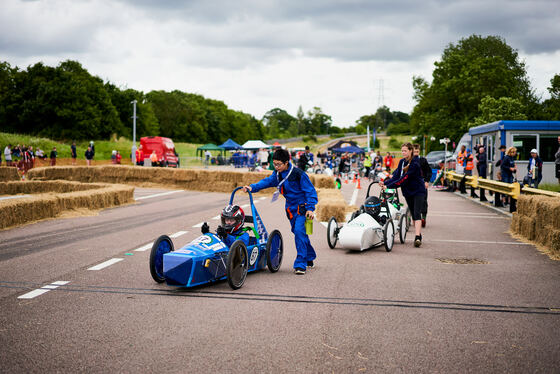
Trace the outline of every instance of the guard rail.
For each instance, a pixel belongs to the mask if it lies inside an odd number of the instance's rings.
[[[492,191],[497,195],[494,198],[494,204],[497,206],[501,206],[499,194],[510,196],[513,199],[510,205],[510,212],[514,212],[516,209],[516,201],[522,193],[524,194],[539,195],[560,198],[560,193],[523,186],[519,183],[506,183],[489,179],[481,178],[477,176],[467,176],[451,171],[446,171],[446,179],[450,182],[460,183],[463,178],[465,177],[465,184],[471,186],[476,189],[477,188]],[[484,196],[481,192],[480,197]]]

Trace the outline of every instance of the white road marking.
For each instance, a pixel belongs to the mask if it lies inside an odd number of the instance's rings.
[[[27,198],[32,196],[30,195],[16,195],[14,196],[10,196],[0,197],[0,200],[5,200],[21,198]]]
[[[18,297],[18,299],[31,299],[41,295],[53,289],[55,289],[62,285],[68,284],[70,282],[68,281],[57,281],[50,284],[29,292],[25,294]]]
[[[217,220],[221,218],[221,215],[217,215],[219,216],[216,216],[211,219],[216,220]]]
[[[119,262],[123,260],[123,258],[114,258],[109,260],[95,266],[89,268],[86,270],[90,270],[94,271],[103,269],[109,266]]]
[[[328,222],[320,222],[324,227],[328,227]]]
[[[476,215],[481,215],[496,216],[499,215],[495,213],[477,212],[458,212],[454,213],[449,211],[429,211],[430,214],[451,215],[449,216]]]
[[[135,251],[145,251],[151,248],[152,248],[153,244],[153,242],[149,243],[145,245],[134,250]]]
[[[242,208],[246,208],[250,207],[250,204],[245,204],[240,207]]]
[[[185,190],[175,190],[173,191],[172,191],[161,193],[145,196],[139,197],[134,200],[140,200],[147,199],[151,198],[164,196],[184,191]]]
[[[169,237],[172,238],[176,238],[185,234],[189,232],[187,231],[180,231],[170,235]]]
[[[267,199],[267,197],[261,197],[257,200],[260,201]]]
[[[494,219],[509,219],[509,217],[505,216],[491,215],[493,216],[483,215],[474,215],[464,216],[458,215],[438,214],[434,214],[430,213],[429,212],[428,217],[445,217],[464,218],[473,219],[473,218]]]
[[[358,189],[356,189],[358,188],[354,189],[349,205],[355,205],[357,199],[358,193]]]
[[[463,240],[441,239],[429,239],[426,241],[437,242],[445,242],[458,243],[479,244],[503,244],[524,245],[532,245],[532,244],[520,242],[516,242],[494,241],[471,241]]]
[[[203,227],[201,226],[205,223],[203,222],[201,222],[197,224],[192,226],[194,228],[198,228]]]

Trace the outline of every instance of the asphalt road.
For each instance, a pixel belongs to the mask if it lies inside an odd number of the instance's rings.
[[[422,248],[414,248],[411,241],[396,245],[390,254],[379,248],[359,253],[327,248],[325,227],[316,222],[312,242],[318,254],[317,266],[302,277],[292,273],[295,246],[281,201],[271,205],[269,197],[256,196],[256,205],[269,231],[277,227],[283,234],[286,253],[281,270],[273,275],[267,271],[249,274],[243,288],[233,292],[225,282],[187,290],[154,283],[148,269],[149,244],[162,234],[173,234],[176,249],[199,235],[198,224],[205,220],[215,229],[219,212],[228,200],[229,194],[136,189],[136,204],[102,211],[98,215],[45,221],[0,232],[0,372],[126,372],[134,373],[167,372],[187,373],[200,372],[390,372],[471,373],[490,372],[559,372],[560,362],[560,266],[529,245],[517,242],[507,234],[510,218],[452,194],[430,190],[430,212]],[[343,185],[344,196],[351,201],[355,185]],[[484,264],[452,264],[457,259],[478,260]],[[365,189],[358,190],[357,203],[364,201]],[[247,204],[246,195],[240,195],[239,204]]]

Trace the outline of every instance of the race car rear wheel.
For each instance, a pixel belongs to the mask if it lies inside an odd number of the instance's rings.
[[[399,236],[400,242],[404,244],[405,242],[408,229],[407,218],[406,214],[403,214],[399,219]]]
[[[337,222],[335,218],[336,217],[331,217],[328,223],[327,230],[327,241],[330,248],[333,249],[335,248],[338,238],[338,232],[339,230]]]
[[[174,251],[174,246],[172,240],[166,235],[162,235],[155,241],[152,247],[149,260],[150,270],[151,275],[154,280],[159,283],[163,283],[165,279],[163,271],[163,255],[170,252]]]
[[[386,223],[383,229],[383,233],[384,235],[383,239],[383,243],[387,252],[391,252],[394,242],[394,226],[393,222],[390,218]]]
[[[273,273],[278,271],[281,265],[283,257],[283,239],[281,234],[279,230],[274,230],[270,235],[266,244],[266,256],[267,264],[269,271]]]
[[[232,289],[236,290],[242,287],[246,278],[248,270],[248,262],[249,262],[247,249],[244,242],[241,240],[236,240],[230,247],[227,258],[227,267],[226,271],[228,283]]]

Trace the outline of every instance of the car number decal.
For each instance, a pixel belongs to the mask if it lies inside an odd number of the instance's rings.
[[[251,254],[249,264],[250,266],[254,265],[257,259],[258,255],[258,248],[259,247],[255,246],[252,251]]]

